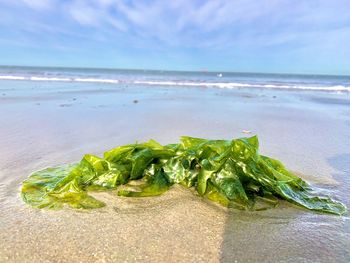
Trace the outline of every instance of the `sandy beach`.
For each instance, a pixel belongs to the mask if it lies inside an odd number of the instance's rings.
[[[291,91],[260,89],[221,89],[215,88],[126,85],[44,82],[31,82],[29,87],[26,81],[1,80],[0,92],[0,262],[250,262],[348,262],[350,258],[350,215],[337,216],[314,213],[282,201],[277,208],[258,212],[228,210],[201,198],[193,191],[176,186],[162,196],[149,198],[124,198],[116,196],[115,192],[95,194],[107,203],[106,207],[90,211],[80,211],[69,209],[54,211],[33,209],[22,201],[19,193],[21,183],[31,172],[50,166],[79,161],[85,153],[99,154],[118,145],[154,139],[162,143],[174,143],[181,135],[217,139],[228,139],[257,134],[260,140],[261,152],[284,162],[288,168],[312,184],[321,188],[323,194],[328,194],[350,207],[350,94],[307,91]]]

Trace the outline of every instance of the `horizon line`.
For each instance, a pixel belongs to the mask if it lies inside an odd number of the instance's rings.
[[[304,73],[272,72],[258,72],[238,71],[216,70],[217,71],[211,70],[202,69],[194,70],[180,70],[176,69],[172,70],[168,69],[136,68],[102,67],[86,67],[64,66],[44,66],[12,65],[0,65],[0,68],[37,68],[60,69],[72,69],[95,70],[115,70],[128,71],[126,70],[133,71],[143,71],[166,72],[177,72],[199,73],[228,74],[247,74],[270,75],[290,75],[301,76],[299,75],[306,76],[327,76],[346,77],[350,77],[350,74],[344,75],[346,74],[337,74],[315,73]]]

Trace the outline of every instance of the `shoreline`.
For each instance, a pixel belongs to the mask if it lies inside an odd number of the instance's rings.
[[[208,89],[208,88],[228,90],[252,89],[259,90],[301,91],[340,93],[350,93],[350,84],[334,84],[322,85],[319,83],[294,83],[290,84],[287,82],[271,83],[268,81],[259,83],[248,83],[245,81],[239,81],[231,82],[220,77],[213,79],[212,75],[210,80],[200,81],[196,79],[183,80],[181,81],[175,79],[167,80],[159,79],[151,80],[125,79],[125,77],[120,78],[116,77],[92,78],[88,76],[82,77],[58,77],[34,76],[1,75],[0,75],[0,81],[17,82],[31,82],[44,84],[61,83],[61,84],[68,83],[68,84],[73,83],[103,85],[110,85],[110,91],[116,91],[116,85],[147,87],[159,87],[168,88],[166,87],[195,88]]]

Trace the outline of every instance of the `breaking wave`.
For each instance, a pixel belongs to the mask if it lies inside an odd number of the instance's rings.
[[[95,83],[118,84],[131,84],[138,85],[161,86],[172,86],[195,87],[204,87],[228,89],[243,88],[255,88],[276,89],[305,90],[339,92],[350,92],[350,86],[342,85],[321,85],[306,83],[308,84],[298,84],[285,82],[272,84],[267,82],[256,83],[234,82],[215,82],[195,80],[188,81],[170,80],[147,80],[106,78],[77,77],[54,77],[32,76],[4,75],[0,75],[0,80],[14,80],[31,81],[62,82],[76,82]]]

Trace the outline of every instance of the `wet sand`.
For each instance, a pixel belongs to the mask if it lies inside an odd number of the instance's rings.
[[[350,225],[349,214],[342,217],[313,213],[282,201],[276,209],[259,212],[231,211],[202,199],[192,191],[176,186],[162,196],[150,198],[118,198],[114,192],[95,194],[108,205],[104,208],[88,211],[79,211],[68,209],[58,211],[36,210],[24,204],[19,195],[20,184],[32,171],[64,163],[78,161],[86,153],[99,154],[115,146],[153,138],[162,143],[177,142],[181,135],[209,138],[231,138],[258,134],[263,154],[282,160],[291,170],[296,171],[305,179],[350,207],[350,94],[340,94],[267,90],[230,90],[191,88],[147,87],[100,84],[40,83],[31,83],[23,81],[1,81],[0,91],[0,262],[132,262],[136,261],[157,262],[348,262],[350,258]]]

